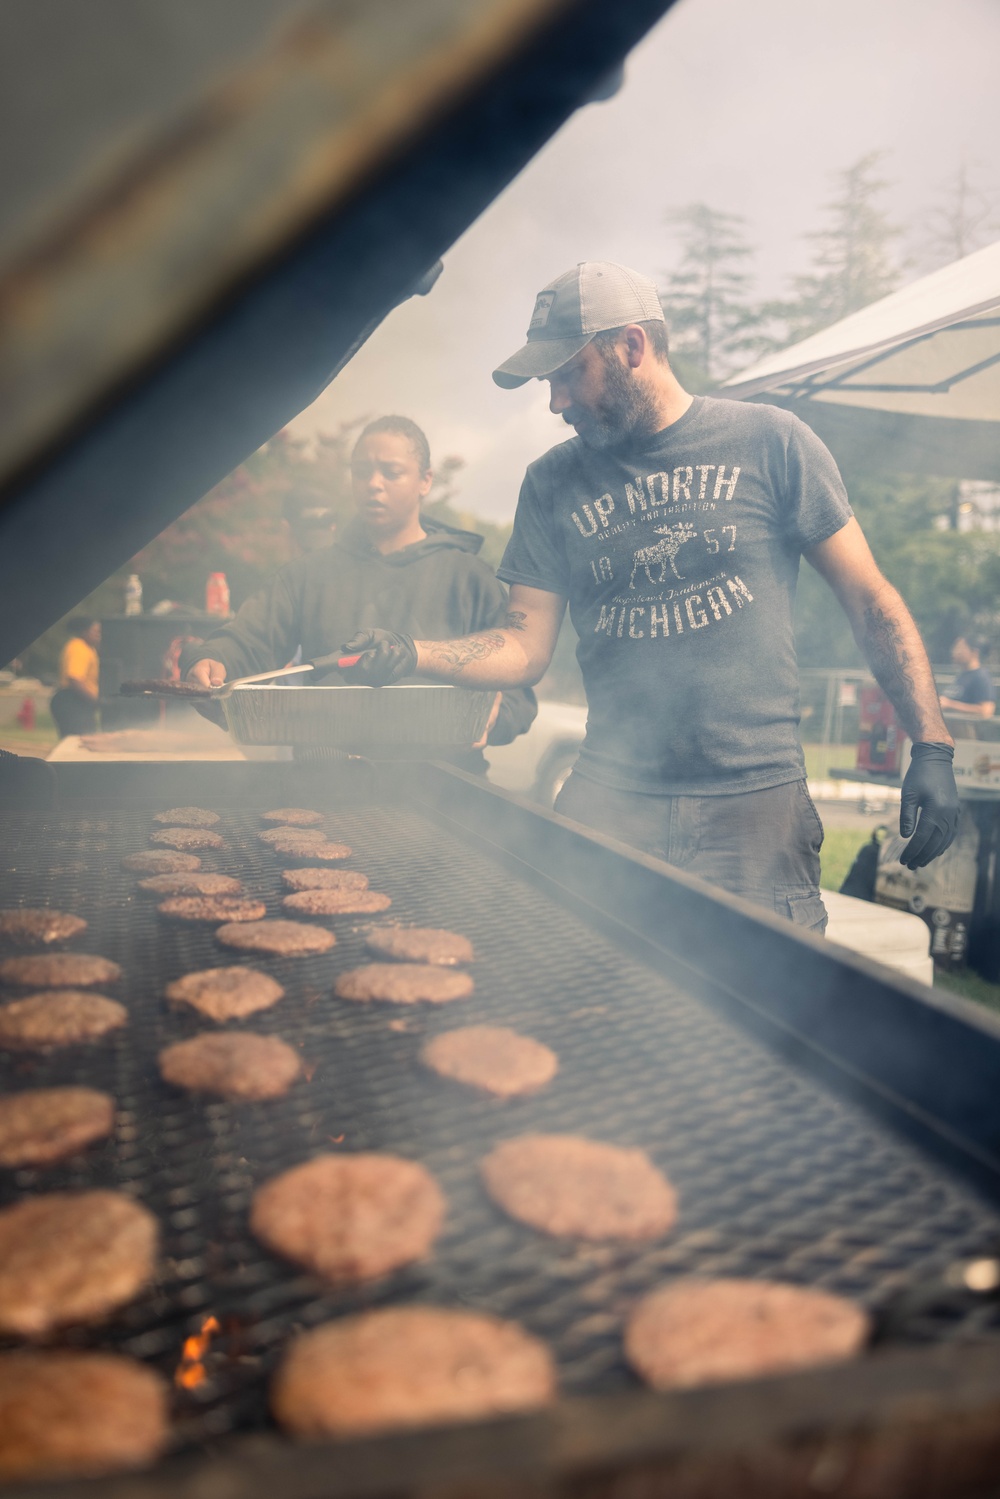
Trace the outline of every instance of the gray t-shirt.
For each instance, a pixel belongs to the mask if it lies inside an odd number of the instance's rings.
[[[793,608],[800,553],[842,529],[852,513],[836,463],[814,433],[791,413],[769,406],[697,396],[683,418],[652,437],[607,450],[589,449],[578,437],[554,448],[528,468],[500,578],[567,596],[589,705],[587,734],[576,772],[613,789],[668,795],[717,795],[768,788],[801,778],[805,767],[798,738],[799,692],[793,637]]]

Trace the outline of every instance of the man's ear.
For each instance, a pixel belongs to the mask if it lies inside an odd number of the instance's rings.
[[[423,476],[421,482],[420,493],[421,497],[425,497],[430,491],[432,487],[434,477],[432,469],[428,469]]]
[[[628,325],[623,331],[626,348],[627,362],[630,368],[635,369],[641,364],[649,346],[649,342],[644,329],[637,325]]]

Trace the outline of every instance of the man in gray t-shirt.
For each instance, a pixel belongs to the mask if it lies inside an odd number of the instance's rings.
[[[355,676],[376,684],[413,672],[466,685],[504,687],[538,680],[550,659],[568,601],[589,708],[586,741],[556,808],[820,931],[826,922],[818,887],[821,827],[805,787],[792,616],[799,559],[803,555],[832,585],[877,676],[915,745],[900,810],[906,862],[916,868],[943,852],[954,836],[959,807],[951,766],[954,745],[944,725],[927,656],[906,606],[874,563],[830,453],[803,422],[777,408],[688,395],[671,372],[662,310],[653,282],[619,265],[589,261],[563,274],[538,295],[525,346],[493,373],[497,383],[510,388],[539,377],[551,385],[550,408],[578,433],[528,467],[500,576],[511,588],[504,626],[456,641],[418,642],[382,631],[364,632],[344,647],[361,653]]]

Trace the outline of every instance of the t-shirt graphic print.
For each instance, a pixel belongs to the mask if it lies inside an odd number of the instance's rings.
[[[841,529],[852,513],[833,457],[805,424],[779,408],[697,396],[681,419],[656,435],[611,449],[590,449],[578,437],[549,451],[527,470],[510,543],[498,571],[501,579],[567,596],[589,705],[587,735],[577,772],[612,788],[668,795],[716,795],[781,785],[805,774],[797,732],[799,705],[792,618],[800,554]]]

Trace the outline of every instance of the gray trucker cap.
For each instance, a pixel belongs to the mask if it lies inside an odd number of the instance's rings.
[[[492,373],[495,384],[508,389],[519,387],[531,379],[548,376],[579,352],[599,332],[637,322],[665,319],[654,282],[639,273],[613,262],[583,262],[561,275],[538,294],[528,330],[526,344]]]

